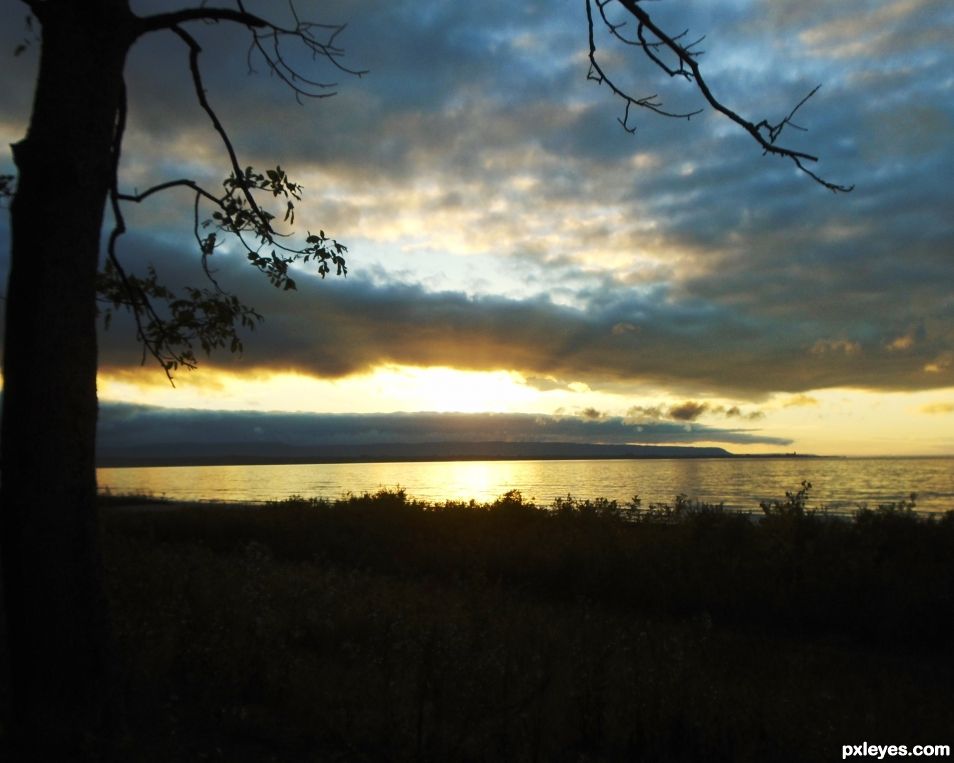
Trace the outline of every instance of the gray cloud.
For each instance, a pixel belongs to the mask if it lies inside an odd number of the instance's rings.
[[[721,414],[728,418],[740,418],[752,421],[758,420],[764,418],[765,414],[761,410],[743,411],[737,406],[731,406],[727,407],[721,406],[717,406],[709,409],[713,412]]]
[[[268,317],[239,367],[226,357],[212,362],[231,367],[289,368],[321,376],[340,376],[384,362],[518,369],[539,389],[579,379],[589,383],[652,382],[689,397],[725,391],[750,397],[840,385],[884,389],[923,389],[954,384],[953,224],[949,215],[954,105],[944,73],[954,67],[954,52],[939,33],[952,27],[951,5],[937,2],[755,3],[657,3],[652,10],[674,25],[708,33],[705,62],[720,93],[747,114],[779,118],[818,80],[825,86],[799,115],[810,133],[790,132],[788,140],[821,156],[825,176],[858,185],[853,195],[834,198],[779,161],[766,157],[716,114],[682,124],[641,116],[636,137],[618,129],[619,103],[585,79],[581,7],[547,4],[337,1],[304,9],[320,18],[352,24],[342,39],[354,64],[372,71],[361,81],[342,76],[337,98],[299,108],[269,76],[246,76],[242,34],[225,26],[198,26],[209,96],[231,129],[244,161],[279,163],[314,179],[307,189],[312,220],[353,246],[349,281],[318,284],[301,277],[298,295],[278,295],[236,267],[222,265],[223,278]],[[215,136],[191,95],[181,43],[170,35],[145,42],[130,57],[131,120],[123,177],[137,185],[191,173],[213,183],[227,168]],[[174,198],[129,215],[140,232],[122,245],[135,269],[151,259],[174,284],[198,280],[188,240],[188,199]],[[27,120],[35,49],[0,69],[6,99],[0,126],[15,138]],[[103,361],[115,368],[139,362],[122,322],[103,337]],[[1,0],[0,55],[21,37],[21,3]],[[662,87],[668,101],[679,102],[679,85],[634,62],[637,89]],[[0,224],[0,265],[5,266],[8,235]]]
[[[705,389],[757,398],[773,391],[801,391],[844,384],[886,389],[929,388],[950,384],[954,368],[945,360],[950,334],[946,317],[925,323],[909,341],[909,326],[878,326],[879,315],[863,316],[842,326],[820,322],[812,315],[752,318],[715,302],[666,299],[666,295],[606,291],[593,296],[583,309],[557,304],[546,298],[514,299],[490,296],[469,297],[458,292],[431,292],[415,284],[375,284],[357,277],[322,281],[305,275],[297,277],[299,292],[277,292],[248,267],[223,261],[217,278],[266,315],[265,323],[247,339],[245,357],[214,356],[210,362],[228,367],[290,369],[323,377],[340,377],[386,363],[451,366],[473,370],[516,369],[532,379],[584,381],[597,389],[604,382],[652,382],[677,390]],[[157,262],[161,274],[173,284],[200,278],[198,263],[187,269],[175,251],[156,247],[147,239],[130,238],[125,247],[147,261]],[[102,338],[102,360],[105,366],[122,367],[140,362],[128,322],[118,321]],[[640,327],[638,331],[613,331],[621,322]]]
[[[934,403],[922,406],[919,410],[922,413],[934,415],[945,415],[954,413],[954,403]]]
[[[669,417],[679,421],[694,421],[701,415],[709,409],[708,404],[694,401],[687,401],[683,403],[669,408],[668,413]]]
[[[630,424],[618,417],[571,417],[492,413],[482,414],[441,413],[327,414],[177,410],[125,404],[108,403],[101,406],[98,437],[101,447],[112,452],[121,452],[123,448],[184,444],[194,445],[268,443],[299,447],[397,443],[468,442],[505,442],[623,444],[689,444],[702,441],[744,444],[787,445],[789,440],[742,429],[726,429],[659,422],[651,425]]]

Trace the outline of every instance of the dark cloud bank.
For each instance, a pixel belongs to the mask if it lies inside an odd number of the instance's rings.
[[[309,198],[328,198],[329,230],[347,242],[375,220],[398,216],[418,181],[445,190],[434,214],[463,202],[487,225],[495,223],[488,210],[513,172],[524,172],[538,181],[517,211],[567,210],[576,219],[601,221],[553,244],[499,240],[474,262],[494,274],[521,267],[508,292],[549,296],[469,295],[457,287],[439,292],[421,285],[435,273],[408,273],[411,266],[396,256],[377,280],[356,249],[349,281],[320,284],[302,276],[299,294],[280,295],[247,272],[221,265],[223,281],[268,318],[248,341],[243,366],[219,356],[212,363],[339,377],[385,363],[517,370],[528,376],[600,384],[647,383],[690,396],[718,393],[754,400],[769,394],[842,386],[889,390],[940,388],[954,384],[954,228],[950,212],[954,107],[949,80],[936,75],[954,65],[954,49],[938,31],[951,28],[950,3],[910,2],[897,24],[878,21],[888,3],[757,3],[757,7],[695,4],[689,22],[709,37],[706,61],[725,100],[754,113],[784,114],[816,81],[826,86],[801,113],[813,129],[789,137],[825,159],[824,173],[858,186],[848,197],[832,197],[782,163],[767,160],[724,120],[710,114],[687,126],[641,116],[638,136],[629,136],[614,123],[620,104],[585,79],[583,9],[544,3],[379,3],[356,0],[309,5],[308,12],[331,21],[348,21],[349,62],[372,69],[369,78],[343,79],[338,98],[300,111],[271,77],[247,77],[241,30],[195,25],[206,49],[202,64],[209,90],[244,159],[258,164],[260,157],[326,173],[330,187],[309,189]],[[217,178],[226,164],[217,138],[194,101],[181,42],[168,34],[137,47],[130,59],[131,119],[123,171],[141,170],[148,183],[195,172]],[[188,233],[188,198],[143,219],[121,247],[131,271],[153,261],[172,285],[202,281]],[[34,48],[4,68],[5,106],[0,125],[22,135],[33,85]],[[602,267],[586,255],[612,246],[631,252],[650,250],[669,258],[645,279],[636,266]],[[139,364],[128,329],[121,324],[103,336],[103,365],[119,368]],[[0,46],[11,51],[22,36],[22,3],[0,0],[6,20]],[[648,68],[639,86],[672,94],[672,83]],[[784,77],[770,48],[781,39],[789,42],[782,55],[793,75]],[[658,3],[678,24],[689,11],[679,3]],[[0,220],[0,271],[6,267],[6,219]],[[335,205],[351,210],[348,224],[335,218]],[[142,12],[166,6],[161,2],[140,2]],[[850,46],[864,32],[864,55]],[[0,171],[11,171],[9,154],[2,154]],[[653,161],[629,166],[638,153]]]
[[[306,276],[298,278],[298,293],[278,293],[247,268],[223,267],[220,278],[267,317],[248,338],[244,357],[213,356],[210,362],[239,370],[247,369],[291,370],[324,378],[338,378],[388,363],[481,370],[512,369],[530,376],[584,382],[597,389],[601,383],[631,382],[656,384],[695,395],[701,390],[758,399],[773,392],[799,392],[828,387],[851,386],[890,390],[937,388],[954,382],[949,316],[939,316],[927,322],[907,323],[878,312],[856,316],[850,324],[824,323],[813,314],[762,316],[759,321],[729,305],[695,299],[673,300],[665,293],[607,289],[590,295],[589,304],[579,308],[557,304],[546,297],[517,299],[495,296],[472,297],[458,292],[432,292],[417,284],[374,284],[357,277],[322,282]],[[129,325],[121,322],[102,335],[102,362],[106,368],[136,366],[140,360]],[[175,265],[159,269],[175,279],[186,270]],[[152,260],[175,262],[156,249]]]
[[[728,455],[722,448],[691,447],[694,442],[713,442],[766,445],[769,451],[790,444],[789,440],[764,436],[742,429],[720,429],[704,426],[659,421],[636,424],[615,416],[599,419],[521,414],[402,413],[384,414],[325,414],[175,410],[144,406],[106,403],[101,406],[98,437],[98,460],[104,465],[195,463],[253,463],[352,460],[425,460],[458,458],[715,457]]]

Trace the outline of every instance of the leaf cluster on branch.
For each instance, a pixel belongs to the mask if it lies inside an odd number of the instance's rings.
[[[296,100],[333,96],[335,84],[306,77],[289,62],[288,45],[296,43],[313,59],[323,59],[342,72],[361,77],[365,72],[347,68],[339,61],[344,52],[335,41],[345,26],[301,21],[293,4],[288,4],[294,25],[284,27],[249,12],[242,0],[237,0],[234,8],[199,7],[141,18],[140,34],[168,30],[185,43],[195,97],[222,142],[232,170],[216,194],[188,177],[165,181],[140,192],[126,193],[119,189],[118,172],[127,113],[125,95],[118,115],[113,148],[113,172],[110,200],[115,223],[107,244],[107,262],[100,276],[100,300],[108,306],[102,311],[107,325],[114,309],[127,308],[134,318],[145,361],[148,353],[157,360],[172,383],[174,370],[196,367],[195,346],[208,353],[217,347],[241,352],[240,328],[251,329],[264,318],[221,287],[208,263],[226,234],[236,239],[251,265],[264,274],[272,285],[283,290],[297,289],[289,268],[296,263],[312,263],[322,278],[329,274],[346,275],[346,246],[325,235],[308,232],[303,241],[294,241],[291,233],[276,228],[277,215],[261,205],[258,195],[284,202],[280,224],[295,225],[295,203],[302,199],[303,185],[292,181],[280,166],[259,173],[250,166],[241,167],[232,139],[208,99],[199,63],[202,49],[198,41],[184,26],[190,22],[237,23],[249,31],[248,67],[251,74],[257,56],[292,92]],[[152,264],[145,279],[127,273],[119,257],[118,242],[126,230],[123,203],[142,203],[152,195],[176,188],[189,190],[193,195],[193,234],[199,251],[202,269],[210,285],[206,288],[187,288],[188,298],[182,298],[161,284]],[[201,210],[212,207],[207,217]]]
[[[240,164],[233,142],[208,99],[200,66],[201,45],[187,27],[194,22],[238,24],[250,34],[246,60],[251,74],[259,64],[288,87],[297,101],[333,96],[337,85],[304,75],[292,62],[303,53],[313,61],[325,61],[337,72],[360,77],[366,72],[349,68],[341,62],[345,51],[336,43],[345,26],[301,20],[292,1],[288,5],[291,23],[283,25],[250,12],[244,0],[236,0],[226,8],[206,4],[135,19],[134,38],[163,30],[176,35],[185,46],[194,95],[220,139],[232,170],[217,193],[186,177],[162,182],[141,191],[124,192],[119,188],[118,173],[128,110],[124,93],[117,118],[112,151],[113,173],[109,197],[115,223],[107,244],[107,261],[100,277],[100,299],[108,306],[103,313],[108,320],[114,309],[125,308],[132,312],[144,353],[159,361],[171,383],[174,370],[196,366],[195,348],[242,350],[237,329],[254,327],[263,317],[221,287],[208,263],[227,236],[235,237],[250,263],[278,289],[293,290],[297,286],[290,274],[292,265],[312,263],[322,278],[331,273],[346,275],[345,246],[320,231],[296,242],[291,233],[275,227],[295,225],[295,203],[301,200],[303,187],[290,179],[280,166],[261,172]],[[644,0],[585,0],[589,45],[589,79],[607,86],[625,107],[619,122],[626,131],[635,133],[632,111],[642,108],[663,116],[689,120],[702,110],[678,112],[667,109],[657,94],[635,97],[619,86],[601,62],[595,34],[599,23],[619,44],[640,50],[660,71],[694,85],[709,106],[738,125],[768,154],[788,159],[812,180],[833,192],[849,192],[853,187],[828,181],[811,169],[819,157],[779,143],[786,128],[805,130],[793,121],[798,110],[819,91],[816,86],[779,121],[749,121],[715,97],[700,68],[702,37],[690,38],[687,30],[671,35],[656,24],[644,7]],[[144,202],[156,193],[181,188],[193,194],[193,232],[209,287],[189,290],[187,300],[161,285],[151,264],[145,278],[127,274],[119,256],[118,242],[126,230],[123,205]],[[42,24],[52,5],[38,0],[23,0]],[[13,196],[14,178],[0,175],[0,203]],[[275,214],[261,206],[259,195],[284,204]]]
[[[233,353],[242,351],[244,345],[235,330],[237,326],[252,330],[264,318],[252,308],[242,304],[236,296],[213,288],[186,287],[186,297],[181,297],[160,282],[154,266],[148,265],[146,277],[119,273],[113,262],[108,259],[98,277],[97,288],[100,300],[108,305],[101,311],[105,326],[109,327],[115,309],[124,308],[136,313],[145,357],[146,348],[152,348],[153,354],[169,376],[181,368],[193,369],[197,366],[196,345],[207,354],[214,349],[227,349]]]

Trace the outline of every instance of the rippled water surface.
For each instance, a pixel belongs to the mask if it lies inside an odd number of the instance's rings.
[[[626,501],[638,494],[646,503],[672,500],[677,493],[738,508],[758,509],[759,500],[782,499],[787,490],[796,490],[803,479],[812,482],[810,505],[843,508],[897,501],[916,493],[919,511],[942,511],[954,508],[954,458],[903,459],[738,459],[583,460],[575,461],[489,461],[128,468],[98,469],[99,487],[115,492],[145,492],[180,500],[261,501],[281,499],[294,495],[336,498],[351,493],[373,492],[381,488],[403,487],[411,497],[435,501],[454,499],[490,501],[514,488],[542,505],[568,493],[581,498],[603,497]]]

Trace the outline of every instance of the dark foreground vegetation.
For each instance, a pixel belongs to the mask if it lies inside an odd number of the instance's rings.
[[[294,499],[260,508],[221,505],[128,507],[111,500],[103,506],[108,583],[124,678],[125,729],[116,744],[122,760],[324,761],[328,760],[521,761],[740,761],[835,760],[844,744],[953,744],[954,723],[954,512],[932,520],[917,516],[910,502],[860,511],[849,521],[809,511],[805,488],[763,508],[760,521],[680,497],[670,506],[565,499],[540,509],[512,492],[491,505],[415,503],[398,490],[332,502]]]

